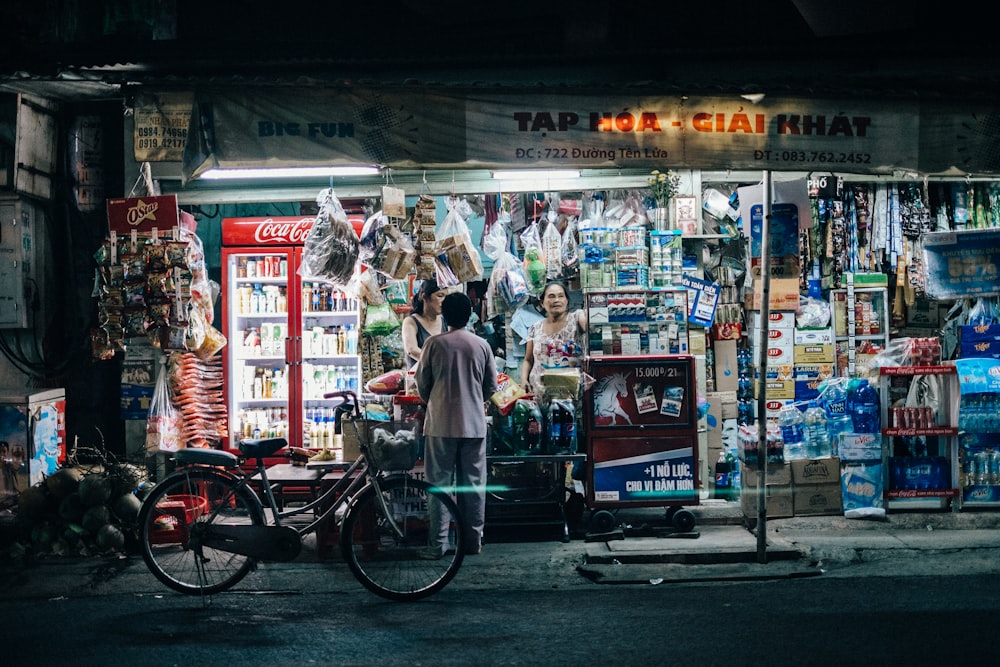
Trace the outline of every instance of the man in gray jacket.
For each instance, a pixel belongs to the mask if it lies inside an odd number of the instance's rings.
[[[465,553],[476,554],[481,550],[485,512],[486,456],[487,428],[485,402],[497,391],[495,362],[489,343],[466,329],[472,311],[470,299],[464,293],[453,293],[446,296],[442,304],[442,314],[448,331],[426,339],[416,375],[418,393],[427,406],[423,429],[425,439],[425,472],[428,483],[446,488],[456,485],[456,498],[461,517]],[[422,556],[428,558],[440,558],[446,550],[448,526],[443,524],[434,502],[431,508],[432,542]],[[432,543],[434,534],[439,535],[437,544]]]

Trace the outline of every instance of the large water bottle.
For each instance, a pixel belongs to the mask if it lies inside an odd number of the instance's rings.
[[[802,412],[793,405],[786,405],[781,408],[778,417],[778,425],[780,429],[784,448],[784,461],[808,458],[809,456],[804,443],[804,420]]]
[[[851,417],[847,409],[847,394],[843,381],[833,380],[822,394],[823,401],[827,419],[827,429],[829,436],[831,454],[835,456],[839,454],[839,434],[852,432],[853,424]]]
[[[817,458],[829,457],[832,453],[831,449],[826,412],[816,401],[810,401],[804,415],[806,444],[810,457]]]
[[[878,391],[867,380],[861,379],[853,389],[849,399],[850,411],[854,433],[880,433],[880,407]]]

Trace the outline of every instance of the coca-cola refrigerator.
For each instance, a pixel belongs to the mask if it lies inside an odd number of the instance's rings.
[[[302,279],[298,274],[304,242],[316,218],[312,217],[252,217],[222,219],[222,287],[221,302],[223,330],[229,342],[224,349],[225,379],[224,390],[230,417],[230,447],[243,437],[286,437],[292,446],[333,447],[333,406],[322,394],[343,389],[360,390],[359,305],[342,287],[326,282]],[[364,220],[357,216],[349,216],[357,232]]]

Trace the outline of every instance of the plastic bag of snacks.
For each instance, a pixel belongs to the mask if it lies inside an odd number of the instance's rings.
[[[305,240],[298,274],[305,280],[322,280],[339,285],[346,285],[354,274],[359,254],[359,240],[332,188],[321,192],[317,198],[319,213]]]
[[[506,416],[514,406],[518,399],[527,395],[523,388],[511,378],[502,372],[497,372],[497,381],[498,391],[491,396],[491,402],[495,405],[502,415]]]

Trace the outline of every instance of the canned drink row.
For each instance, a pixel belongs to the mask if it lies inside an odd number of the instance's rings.
[[[908,407],[904,408],[893,408],[892,412],[893,416],[893,425],[898,428],[930,428],[935,426],[932,409],[929,407]]]

